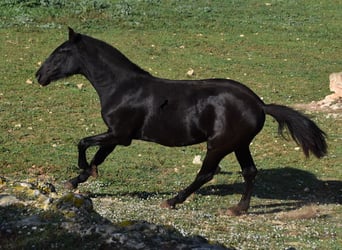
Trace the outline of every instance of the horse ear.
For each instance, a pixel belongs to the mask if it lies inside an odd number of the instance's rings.
[[[80,38],[80,34],[76,33],[71,27],[68,27],[69,33],[69,41],[71,42],[75,42],[79,40]]]

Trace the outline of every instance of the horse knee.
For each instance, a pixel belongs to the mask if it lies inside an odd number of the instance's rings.
[[[88,144],[85,139],[86,138],[84,138],[80,140],[78,144],[78,148],[81,152],[81,150],[86,150],[88,146]]]

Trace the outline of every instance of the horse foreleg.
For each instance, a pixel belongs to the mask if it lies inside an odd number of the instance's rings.
[[[89,167],[89,165],[87,161],[86,152],[87,149],[90,145],[86,142],[89,137],[87,138],[83,138],[78,144],[78,167],[81,169],[88,169]]]
[[[232,215],[240,215],[247,212],[250,206],[250,202],[254,186],[254,184],[255,178],[257,174],[257,170],[256,168],[248,147],[246,149],[240,150],[235,151],[236,156],[240,165],[242,169],[242,173],[245,183],[245,190],[238,204],[228,209],[227,214]]]
[[[78,184],[86,181],[90,176],[97,177],[97,166],[102,163],[107,156],[114,150],[115,146],[112,142],[116,140],[112,133],[107,132],[99,135],[84,138],[79,142],[78,147],[79,152],[78,163],[79,167],[83,170],[78,176],[69,180],[65,185],[68,189],[77,188]],[[96,146],[99,145],[100,147],[93,159],[89,165],[86,158],[86,150],[91,146]]]

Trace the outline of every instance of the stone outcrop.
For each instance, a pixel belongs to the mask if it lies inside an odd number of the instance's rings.
[[[88,196],[69,192],[62,194],[57,193],[55,187],[50,183],[39,183],[35,180],[27,181],[13,181],[0,176],[0,249],[49,249],[53,248],[58,249],[144,249],[211,249],[215,250],[228,249],[223,246],[211,244],[201,236],[185,236],[171,226],[158,225],[144,221],[123,221],[119,223],[113,223],[99,214],[94,209],[92,201]]]
[[[329,76],[330,84],[330,89],[332,92],[336,92],[333,94],[338,98],[342,98],[342,72],[338,72],[340,73],[333,73]]]
[[[331,113],[333,113],[333,117],[337,118],[341,117],[342,107],[342,72],[338,72],[340,73],[334,73],[330,74],[329,78],[330,82],[329,85],[330,91],[334,92],[333,93],[328,95],[323,99],[319,101],[312,101],[311,103],[305,104],[297,104],[293,106],[296,108],[303,109],[311,111],[325,111]]]
[[[329,78],[330,82],[329,87],[331,92],[333,92],[332,94],[328,95],[322,100],[317,103],[319,105],[323,107],[329,107],[329,106],[333,109],[341,109],[342,107],[342,72],[338,72],[340,73],[334,73],[330,74]]]

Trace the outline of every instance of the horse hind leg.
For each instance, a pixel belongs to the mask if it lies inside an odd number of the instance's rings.
[[[163,202],[161,206],[165,208],[175,208],[177,204],[183,203],[190,195],[196,191],[203,185],[211,180],[216,173],[217,169],[218,169],[218,165],[221,160],[228,153],[223,153],[222,151],[214,150],[208,150],[206,156],[204,160],[201,168],[194,181],[186,188],[182,190],[174,197],[170,199]]]
[[[79,183],[83,183],[84,182],[92,175],[92,171],[94,171],[90,168],[86,168],[88,169],[84,169],[77,177],[71,179],[65,183],[65,188],[70,189],[76,189]]]
[[[242,174],[245,182],[245,190],[238,204],[228,209],[227,214],[232,215],[240,215],[247,212],[248,208],[249,209],[252,192],[253,191],[255,178],[257,174],[257,170],[256,168],[252,157],[248,146],[247,146],[243,148],[235,151],[235,154],[238,161],[240,165],[242,170]]]

